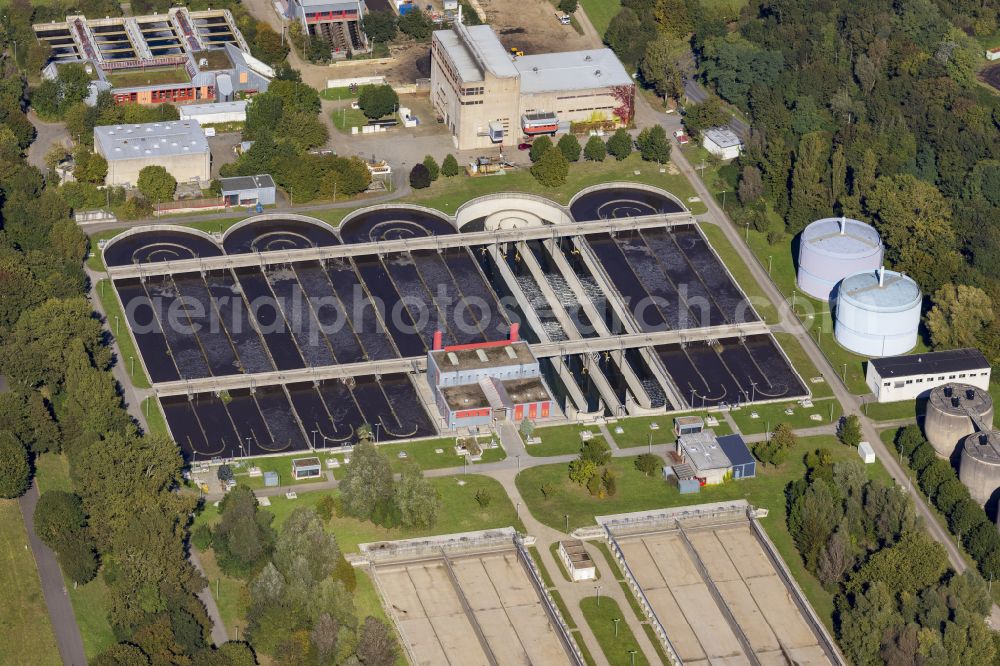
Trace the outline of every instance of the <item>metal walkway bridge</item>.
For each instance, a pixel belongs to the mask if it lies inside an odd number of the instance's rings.
[[[349,377],[426,371],[426,357],[404,358],[362,362],[330,366],[227,376],[212,377],[157,383],[153,387],[156,394],[161,397],[250,388],[299,382],[312,382]],[[770,330],[762,321],[742,324],[735,324],[585,339],[569,340],[530,345],[532,351],[537,358],[550,358],[568,355],[597,353],[670,344],[767,334]]]
[[[526,227],[488,231],[469,232],[352,244],[205,257],[152,263],[107,267],[107,273],[112,279],[133,278],[188,272],[201,272],[229,268],[281,264],[299,261],[310,261],[420,250],[443,250],[447,248],[497,244],[530,240],[553,239],[563,237],[694,224],[694,219],[688,211],[681,212],[563,224]],[[123,233],[119,238],[145,232],[155,231],[155,227],[138,227]]]

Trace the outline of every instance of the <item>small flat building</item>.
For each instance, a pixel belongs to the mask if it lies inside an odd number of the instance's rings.
[[[680,480],[695,478],[703,485],[712,485],[721,483],[729,478],[736,479],[753,478],[756,474],[756,462],[740,434],[717,437],[711,428],[679,436],[673,457],[680,462],[672,466],[672,475]]]
[[[911,400],[928,395],[931,389],[944,384],[955,382],[972,385],[985,391],[989,389],[991,366],[978,349],[966,348],[899,356],[892,356],[872,359],[867,363],[866,380],[879,403]]]
[[[297,480],[301,480],[319,477],[322,473],[322,467],[319,458],[314,457],[292,459],[291,463],[293,479]]]
[[[674,433],[676,437],[689,434],[699,433],[705,429],[705,424],[704,419],[698,416],[679,416],[674,418]]]
[[[861,441],[858,446],[858,454],[865,464],[874,464],[876,459],[874,450],[869,441]]]
[[[739,136],[731,129],[723,126],[706,129],[703,133],[702,145],[710,153],[718,157],[723,160],[732,160],[739,156],[743,148],[743,143]]]
[[[247,101],[242,100],[227,102],[222,102],[207,104],[192,104],[179,107],[180,120],[192,120],[204,125],[239,122],[245,122]]]
[[[559,542],[557,551],[571,579],[575,582],[587,580],[593,580],[597,577],[595,564],[586,549],[582,540],[563,540]]]
[[[716,438],[718,443],[730,462],[733,479],[755,478],[756,474],[756,461],[742,437],[737,433]]]
[[[276,195],[276,187],[272,178],[268,173],[254,176],[241,176],[224,178],[220,178],[221,188],[221,194],[227,206],[254,206],[258,204],[263,205],[271,205],[275,203]]]
[[[135,186],[140,172],[146,166],[163,166],[179,182],[199,181],[206,184],[211,178],[211,155],[207,139],[200,125],[193,121],[169,121],[158,123],[100,126],[94,128],[94,142],[95,152],[107,160],[108,170],[106,181],[108,185]]]

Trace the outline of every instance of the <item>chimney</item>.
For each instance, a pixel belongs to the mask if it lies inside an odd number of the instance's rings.
[[[945,396],[946,397],[951,397],[953,392],[953,388],[950,386],[946,386],[943,388],[943,392]]]
[[[840,234],[843,235],[846,233],[846,216],[841,216],[840,221],[839,219],[840,230]]]
[[[510,342],[515,342],[519,341],[519,322],[515,322],[511,324],[509,335]]]
[[[884,266],[880,266],[878,270],[879,286],[879,287],[883,287],[884,285],[884,275],[885,271]]]
[[[441,330],[435,330],[433,337],[433,343],[432,350],[441,350],[443,347],[442,338],[442,334]]]
[[[956,408],[959,407],[960,403],[960,398],[957,396],[953,396],[951,399],[951,403],[952,407]]]
[[[974,399],[975,397],[975,390],[970,388],[966,390],[966,399],[970,401]]]

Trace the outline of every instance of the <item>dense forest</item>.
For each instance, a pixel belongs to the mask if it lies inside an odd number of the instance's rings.
[[[1000,277],[1000,95],[976,81],[976,70],[983,61],[983,48],[976,38],[996,34],[1000,4],[997,0],[774,0],[746,3],[708,3],[697,0],[624,0],[622,10],[610,24],[604,39],[626,61],[636,66],[644,82],[665,97],[681,97],[685,78],[698,79],[719,96],[685,108],[685,122],[692,131],[727,120],[731,108],[747,118],[752,128],[745,152],[734,165],[740,203],[733,218],[785,242],[815,218],[841,213],[873,222],[882,234],[891,266],[914,277],[929,298],[928,336],[934,345],[978,344],[992,361],[1000,360]],[[960,333],[950,324],[962,321]]]

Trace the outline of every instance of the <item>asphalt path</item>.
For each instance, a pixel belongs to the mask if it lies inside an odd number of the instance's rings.
[[[34,532],[33,517],[40,494],[34,480],[28,491],[18,500],[23,520],[28,536],[31,549],[39,575],[48,613],[50,618],[61,659],[67,666],[84,666],[87,662],[82,640],[71,603],[65,585],[63,576],[54,552],[45,545]]]

